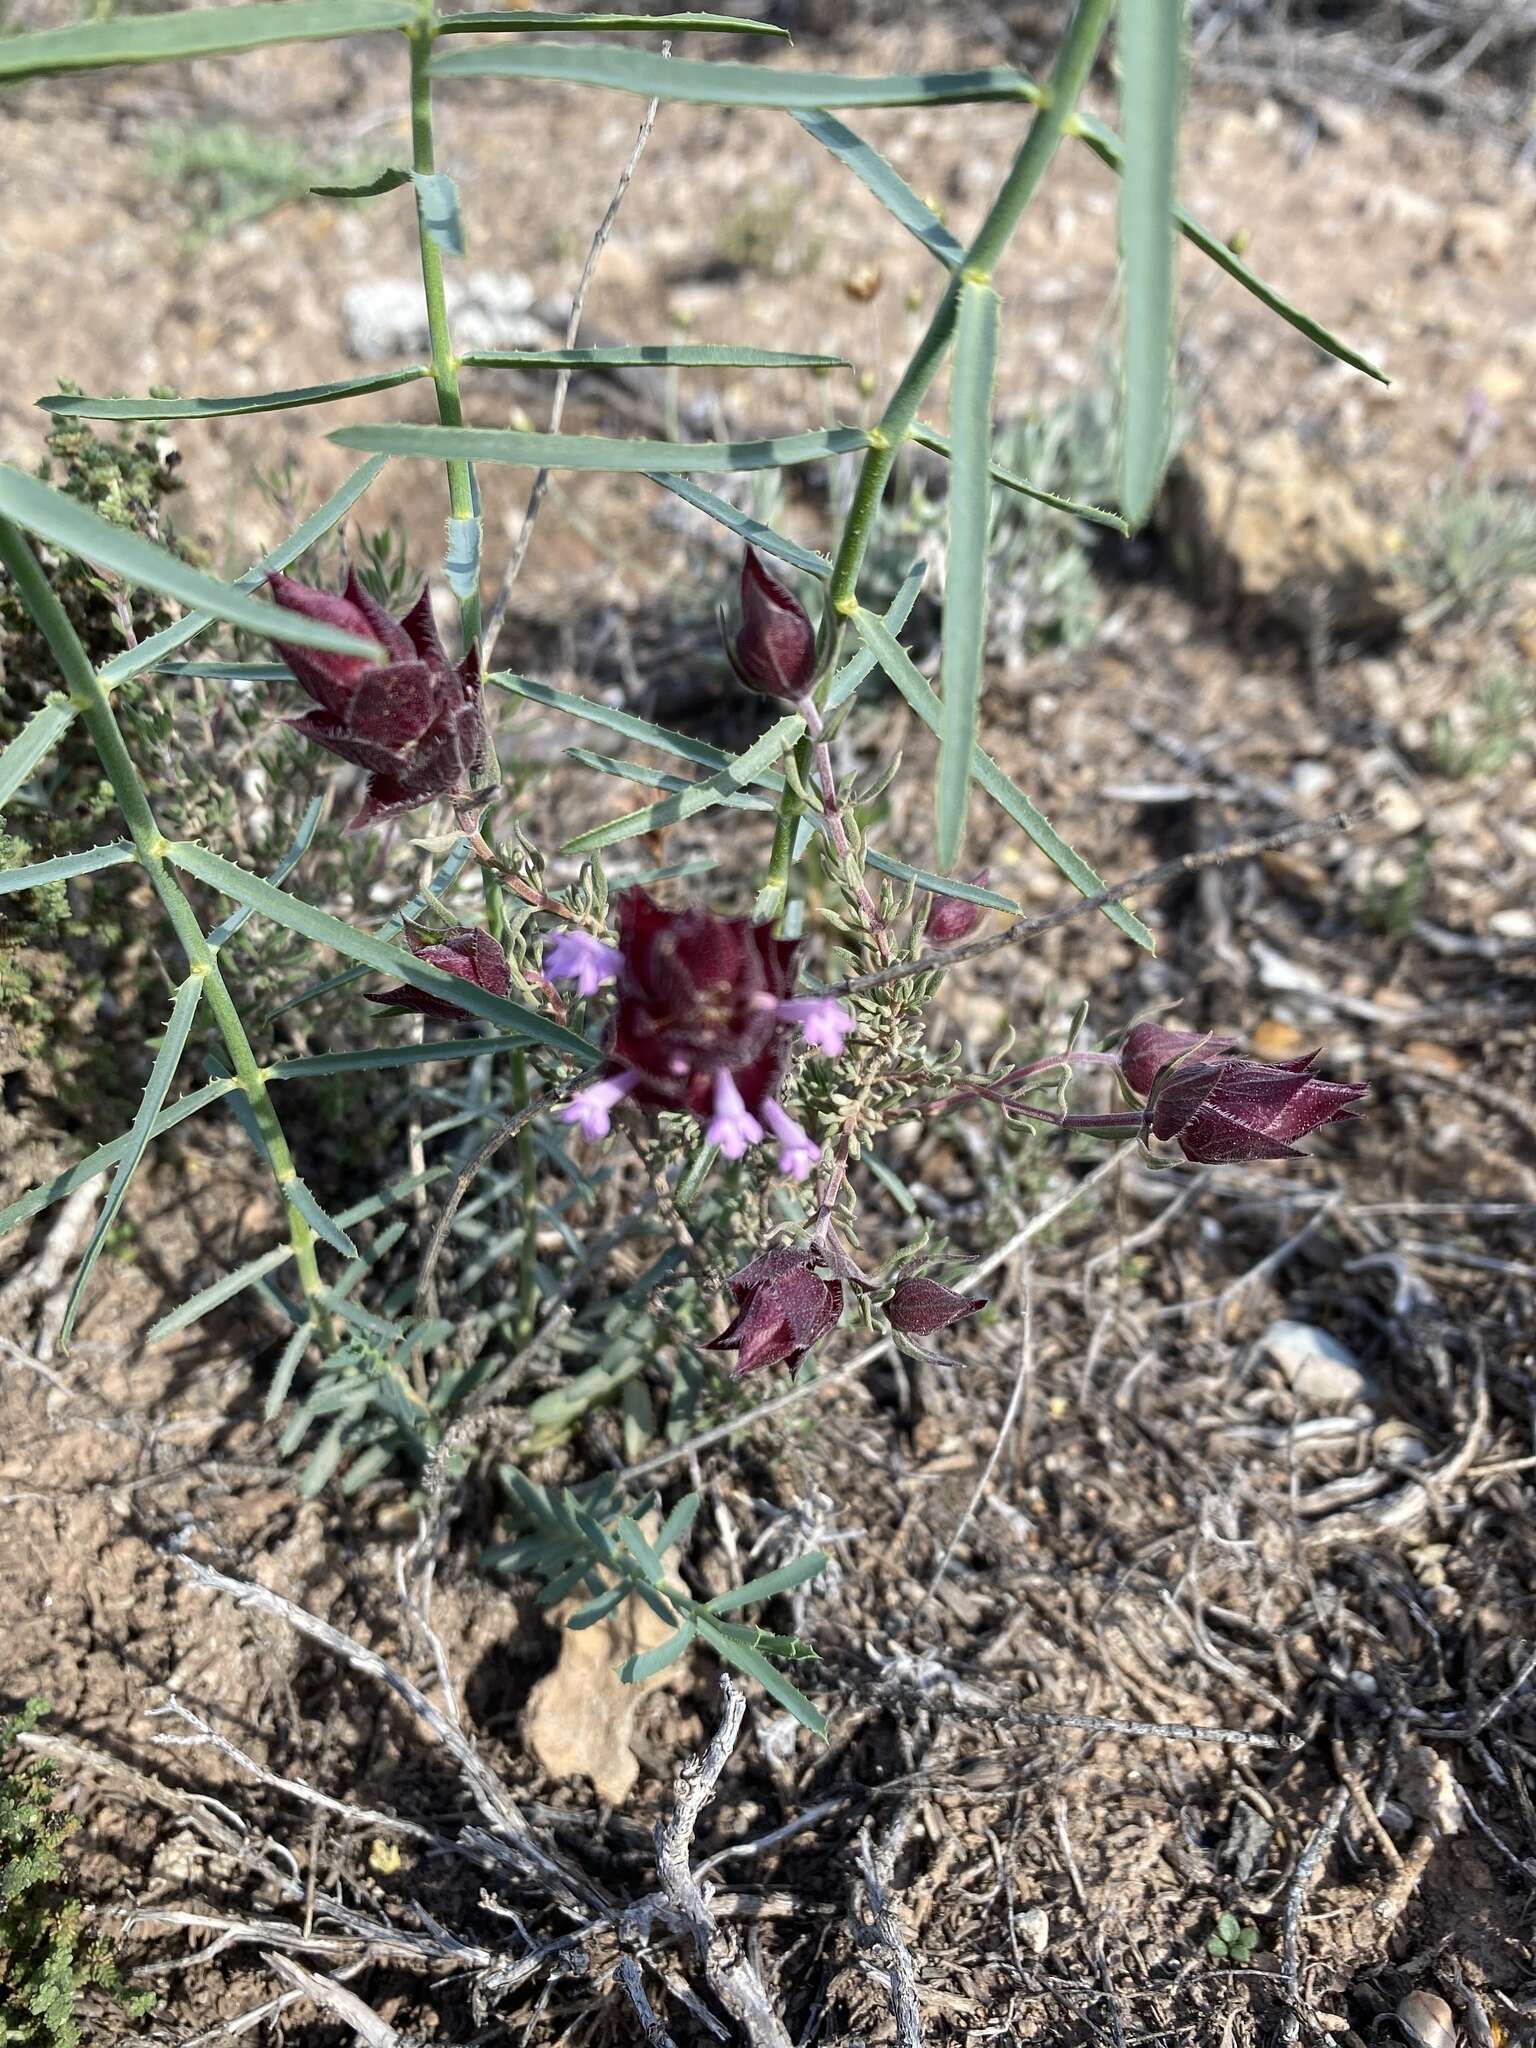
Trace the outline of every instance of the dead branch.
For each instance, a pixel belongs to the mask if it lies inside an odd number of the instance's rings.
[[[279,1977],[305,1995],[323,2011],[351,2026],[364,2048],[406,2048],[404,2037],[384,2021],[357,1996],[334,1979],[312,1972],[292,1958],[273,1950],[263,1958]]]
[[[905,1809],[876,1850],[867,1826],[861,1834],[858,1863],[864,1899],[855,1896],[850,1903],[850,1926],[857,1945],[878,1959],[885,1976],[899,2048],[921,2048],[924,2041],[915,1967],[903,1932],[891,1904],[890,1894],[894,1886],[894,1864],[911,1819],[911,1807]]]
[[[790,2037],[756,1971],[733,1932],[720,1927],[710,1909],[710,1894],[694,1874],[690,1860],[694,1833],[703,1810],[710,1802],[739,1735],[745,1711],[745,1696],[727,1674],[719,1680],[724,1704],[722,1719],[704,1754],[690,1757],[679,1772],[672,1815],[656,1827],[655,1840],[657,1868],[662,1890],[693,1940],[711,1992],[739,2026],[753,2048],[791,2048]]]

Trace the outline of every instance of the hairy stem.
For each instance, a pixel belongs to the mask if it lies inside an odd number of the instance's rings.
[[[417,188],[417,212],[421,267],[430,341],[432,373],[441,425],[462,427],[463,416],[456,358],[447,310],[442,252],[427,230],[424,199]],[[412,171],[430,176],[435,170],[431,81],[428,68],[435,34],[430,19],[424,19],[409,32],[412,147]],[[477,518],[472,477],[468,461],[452,458],[446,465],[451,515],[454,520],[471,521]],[[481,630],[479,591],[475,588],[459,596],[464,653],[478,646]]]
[[[518,1313],[515,1340],[520,1346],[528,1341],[536,1324],[539,1298],[537,1276],[537,1225],[539,1209],[537,1157],[532,1122],[524,1122],[516,1133],[523,1225],[519,1251]],[[527,1056],[519,1052],[510,1056],[514,1115],[523,1112],[531,1100]]]
[[[814,750],[817,777],[828,832],[834,851],[848,878],[882,961],[890,962],[891,948],[884,920],[865,879],[861,862],[855,858],[844,822],[829,745],[820,713],[812,698],[807,698],[800,706]]]
[[[141,862],[181,946],[191,973],[205,979],[205,1000],[224,1043],[237,1082],[250,1107],[283,1197],[290,1242],[307,1308],[323,1343],[329,1344],[333,1331],[310,1224],[289,1195],[298,1173],[260,1067],[208,940],[184,891],[164,859],[165,841],[104,689],[70,621],[21,530],[0,517],[0,555],[28,611],[47,641],[66,683],[70,700],[88,729]]]

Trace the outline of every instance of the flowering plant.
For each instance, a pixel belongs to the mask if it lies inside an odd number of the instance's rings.
[[[7,888],[42,888],[136,861],[174,940],[173,992],[132,1131],[10,1205],[0,1225],[19,1225],[92,1175],[113,1175],[65,1314],[65,1338],[138,1164],[156,1135],[215,1100],[229,1104],[273,1175],[283,1215],[279,1242],[166,1314],[151,1335],[169,1336],[256,1284],[277,1316],[270,1405],[289,1453],[315,1434],[303,1486],[462,1465],[461,1427],[568,1346],[585,1357],[526,1403],[515,1437],[522,1460],[564,1444],[595,1409],[612,1408],[635,1459],[664,1411],[674,1438],[746,1374],[814,1375],[818,1351],[847,1323],[929,1359],[987,1305],[955,1271],[961,1252],[915,1227],[882,1258],[861,1243],[861,1204],[887,1134],[915,1117],[970,1116],[1132,1143],[1196,1164],[1290,1158],[1300,1137],[1353,1116],[1362,1086],[1235,1055],[1233,1039],[1139,1024],[1116,1051],[1063,1050],[978,1076],[934,1032],[936,991],[971,958],[1030,935],[1018,902],[962,874],[973,783],[1054,868],[1116,943],[1151,949],[1149,927],[1063,840],[981,745],[992,493],[1016,490],[1065,517],[1129,533],[1149,517],[1166,451],[1177,233],[1316,344],[1369,375],[1373,367],[1251,274],[1233,250],[1175,207],[1178,9],[1124,8],[1118,33],[1124,140],[1078,106],[1110,22],[1110,0],[1076,0],[1048,82],[1001,70],[864,80],[650,53],[632,44],[530,41],[537,15],[438,11],[425,0],[308,0],[107,19],[0,41],[0,79],[238,51],[287,40],[386,31],[404,39],[412,119],[412,165],[326,197],[346,205],[409,190],[415,207],[431,360],[387,372],[235,400],[52,396],[55,416],[160,421],[360,399],[430,379],[437,424],[353,423],[329,438],[365,459],[334,495],[239,582],[217,580],[18,470],[0,468],[0,559],[67,685],[0,761],[0,792],[22,789],[62,732],[80,720],[115,794],[128,838],[3,876]],[[941,269],[928,324],[876,420],[740,441],[627,441],[558,432],[562,392],[549,433],[465,424],[469,387],[483,369],[625,366],[837,369],[842,359],[720,343],[574,348],[498,356],[455,348],[446,278],[464,243],[456,187],[435,163],[433,97],[439,80],[556,80],[662,99],[789,111],[920,243]],[[653,478],[742,543],[737,620],[718,673],[770,701],[774,721],[741,754],[494,666],[500,604],[482,616],[483,499],[498,471],[557,467]],[[1059,147],[1070,141],[1123,174],[1124,404],[1118,510],[1055,498],[994,462],[999,262]],[[272,877],[158,823],[155,760],[134,758],[120,712],[137,679],[163,671],[309,697],[290,731],[337,761],[335,788],[363,780],[350,834],[378,833],[387,878],[341,917],[304,884],[316,806]],[[545,850],[487,703],[531,704],[552,727],[574,718],[704,773]],[[966,244],[830,108],[975,100],[1011,101],[1023,117],[1018,153]],[[477,1079],[410,1100],[411,1171],[338,1210],[303,1178],[277,1100],[300,1081],[456,1071]],[[442,574],[398,618],[353,563],[339,591],[290,574],[390,463],[442,462],[449,522]],[[860,594],[870,537],[899,450],[918,441],[950,463],[940,691],[936,692],[899,637],[926,575],[919,562],[884,611]],[[335,1026],[355,1043],[258,1054],[231,939],[252,916],[348,963],[281,1005],[299,1011],[372,974],[367,1004],[411,1015],[408,1038],[358,1003]],[[872,845],[891,748],[864,785],[846,781],[844,729],[862,685],[876,670],[937,742],[930,846]],[[620,1514],[620,1591],[642,1583],[680,1623],[670,1656],[702,1635],[811,1727],[821,1716],[763,1653],[795,1661],[805,1646],[717,1619],[663,1578],[637,1522]],[[686,477],[857,459],[827,555],[769,528]],[[88,560],[113,588],[154,591],[188,608],[180,621],[96,664],[58,600],[41,547]],[[588,1491],[562,1504],[530,1481],[513,1489],[561,1588],[616,1569],[615,1538]],[[727,815],[742,821],[734,873],[631,873],[612,890],[603,857],[686,819]],[[631,1148],[650,1196],[584,1245],[580,1217]],[[595,17],[604,32],[777,34],[758,22],[694,15]],[[402,1230],[379,1219],[430,1187],[437,1208],[412,1272],[391,1265]],[[268,640],[284,667],[211,658],[194,645],[220,625]],[[1063,1088],[1108,1068],[1134,1106],[1068,1108]],[[404,880],[402,832],[419,832],[440,863],[419,889]],[[952,368],[947,438],[918,417],[944,365]],[[172,1094],[194,1034],[207,1029],[209,1081]],[[634,779],[628,762],[587,756],[592,775]],[[429,1159],[419,1102],[441,1102]],[[197,889],[232,906],[210,929]]]

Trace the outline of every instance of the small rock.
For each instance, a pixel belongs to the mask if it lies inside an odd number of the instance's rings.
[[[1015,1918],[1015,1930],[1022,1946],[1037,1958],[1044,1956],[1049,1946],[1050,1934],[1049,1916],[1044,1909],[1036,1905],[1021,1912]]]
[[[1282,1318],[1272,1323],[1258,1340],[1261,1351],[1275,1364],[1299,1400],[1312,1407],[1346,1406],[1369,1399],[1373,1390],[1371,1380],[1349,1348],[1320,1327]]]
[[[1397,2021],[1406,2039],[1416,2048],[1455,2048],[1456,2032],[1451,2009],[1447,2001],[1436,1994],[1424,1991],[1415,1991],[1402,1998],[1397,2008]]]
[[[656,1646],[673,1631],[644,1602],[633,1596],[595,1625],[578,1631],[565,1628],[565,1618],[582,1604],[585,1596],[564,1601],[547,1618],[561,1630],[558,1664],[530,1692],[524,1719],[524,1737],[540,1765],[557,1779],[586,1775],[602,1802],[617,1807],[627,1799],[639,1776],[639,1765],[628,1743],[635,1713],[645,1693],[670,1680],[667,1671],[630,1686],[619,1679],[617,1667],[627,1656]]]
[[[1309,1049],[1307,1040],[1295,1026],[1281,1019],[1266,1018],[1254,1029],[1250,1040],[1252,1051],[1257,1058],[1267,1061],[1280,1061],[1296,1057]]]
[[[1250,606],[1307,634],[1321,619],[1333,635],[1379,638],[1399,625],[1406,604],[1394,584],[1389,537],[1348,482],[1290,431],[1281,428],[1240,444],[1214,431],[1186,447],[1172,471],[1157,515],[1178,571],[1196,595],[1224,612]]]
[[[1326,795],[1333,785],[1335,778],[1333,769],[1324,761],[1301,761],[1293,768],[1290,778],[1292,790],[1299,799],[1305,802]]]
[[[446,297],[457,346],[462,349],[530,348],[552,345],[549,329],[533,312],[535,293],[530,279],[518,273],[471,272],[466,278],[450,277],[446,284]],[[351,354],[367,362],[420,353],[431,346],[419,278],[370,281],[349,287],[342,299],[342,317]]]
[[[1393,834],[1405,836],[1419,830],[1424,823],[1425,815],[1422,805],[1401,783],[1389,783],[1382,790],[1377,800],[1376,816],[1385,829]]]
[[[1474,380],[1476,387],[1493,406],[1501,407],[1524,401],[1530,387],[1526,374],[1514,364],[1496,361],[1484,365]]]
[[[1502,938],[1521,940],[1536,938],[1536,913],[1524,906],[1499,910],[1489,915],[1488,924],[1491,932]]]
[[[1453,1050],[1436,1042],[1414,1039],[1406,1042],[1403,1047],[1403,1057],[1419,1065],[1426,1065],[1454,1075],[1463,1070],[1464,1063]]]
[[[1472,203],[1455,208],[1450,221],[1449,253],[1458,261],[1485,265],[1492,268],[1502,268],[1515,248],[1519,233],[1517,223],[1504,211],[1496,207]]]

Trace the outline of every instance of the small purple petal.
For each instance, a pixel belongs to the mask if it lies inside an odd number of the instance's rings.
[[[764,1133],[761,1123],[748,1111],[738,1088],[729,1071],[722,1069],[715,1075],[713,1093],[714,1113],[706,1129],[706,1141],[718,1147],[723,1156],[732,1161],[739,1160],[750,1147],[762,1141]]]
[[[795,1181],[803,1181],[812,1173],[820,1157],[820,1151],[801,1126],[790,1117],[777,1102],[770,1097],[762,1104],[762,1118],[767,1127],[781,1143],[777,1162],[779,1171]]]
[[[583,1088],[558,1113],[558,1120],[577,1126],[585,1138],[595,1141],[609,1135],[612,1109],[639,1084],[640,1076],[634,1072],[604,1078]]]
[[[549,980],[570,980],[576,982],[578,994],[583,997],[591,996],[605,983],[615,978],[622,963],[622,955],[618,950],[583,932],[571,931],[555,935],[547,941],[543,955],[543,971]]]
[[[812,1046],[833,1057],[841,1056],[847,1039],[856,1029],[855,1019],[845,1007],[830,997],[792,999],[778,1003],[778,1016],[785,1021],[799,1025],[806,1040]]]

